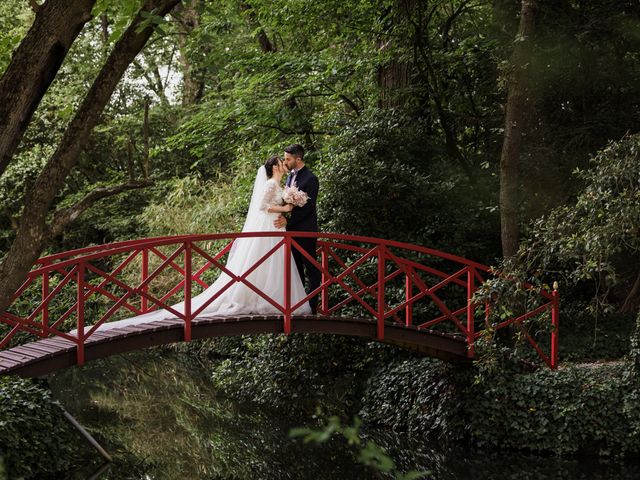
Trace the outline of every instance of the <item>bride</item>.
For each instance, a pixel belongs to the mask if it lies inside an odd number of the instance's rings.
[[[286,171],[283,161],[277,156],[272,156],[258,170],[254,184],[251,201],[242,232],[284,231],[286,229],[274,227],[274,221],[281,213],[291,211],[292,205],[284,203],[282,198],[283,190],[281,186],[282,178]],[[241,282],[234,282],[201,312],[198,316],[226,316],[250,314],[282,314],[274,306]],[[279,305],[284,305],[284,244],[246,277],[247,280]],[[278,243],[282,237],[248,237],[235,239],[225,267],[234,274],[240,276],[249,269]],[[173,313],[164,309],[126,319],[102,324],[98,330],[103,330],[176,317]],[[191,299],[191,312],[196,311],[225,286],[232,278],[222,271],[215,282],[200,294]],[[292,255],[291,262],[291,305],[295,305],[307,295]],[[296,314],[311,314],[311,309],[308,301],[292,312]],[[184,301],[171,307],[180,313],[184,313]]]

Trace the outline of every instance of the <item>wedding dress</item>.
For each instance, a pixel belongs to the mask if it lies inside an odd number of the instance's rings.
[[[279,213],[269,213],[267,209],[271,206],[283,204],[282,195],[284,191],[276,180],[267,178],[266,169],[262,165],[257,173],[249,209],[242,232],[252,232],[285,231],[274,226],[274,220],[278,217]],[[249,314],[282,314],[274,306],[241,282],[234,282],[197,316],[235,316]],[[234,274],[240,276],[247,271],[282,240],[281,235],[272,237],[248,237],[235,239],[225,267]],[[252,284],[279,305],[284,305],[284,244],[245,278]],[[176,317],[172,312],[164,309],[126,319],[102,324],[98,330],[103,330]],[[191,311],[195,312],[209,299],[222,289],[232,278],[222,271],[216,281],[191,301]],[[295,305],[307,295],[292,255],[291,262],[291,306]],[[310,314],[311,310],[308,300],[292,313],[299,314]],[[184,313],[184,302],[170,306],[180,313]]]

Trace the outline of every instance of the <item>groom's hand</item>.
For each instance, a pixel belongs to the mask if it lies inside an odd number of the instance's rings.
[[[283,228],[285,227],[287,223],[287,218],[282,215],[280,215],[274,222],[274,226],[277,228]]]

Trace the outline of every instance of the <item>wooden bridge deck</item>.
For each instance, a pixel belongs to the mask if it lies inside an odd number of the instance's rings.
[[[87,361],[152,346],[184,341],[184,323],[179,319],[169,319],[95,332],[85,343],[85,357]],[[39,377],[71,366],[76,365],[76,343],[60,338],[47,338],[0,352],[0,374],[14,374],[26,377]],[[466,341],[462,337],[386,321],[384,343],[391,344],[426,355],[457,363],[469,363]],[[274,333],[283,333],[283,316],[243,316],[239,317],[200,317],[192,320],[192,339],[198,339],[221,336]],[[342,335],[366,338],[376,341],[376,321],[371,319],[308,315],[292,317],[292,333],[317,333]]]

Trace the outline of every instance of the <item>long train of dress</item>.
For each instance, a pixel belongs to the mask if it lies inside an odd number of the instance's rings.
[[[278,314],[282,313],[270,303],[241,282],[234,282],[198,315],[201,316],[236,316],[250,314]],[[238,277],[247,271],[282,240],[281,235],[272,237],[245,237],[236,239],[227,260],[226,268]],[[284,244],[245,278],[251,283],[279,305],[284,305]],[[262,189],[260,207],[252,213],[251,209],[245,227],[257,232],[284,231],[275,227],[273,223],[279,214],[266,212],[269,205],[282,204],[282,188],[273,180],[268,180]],[[163,309],[121,320],[102,324],[98,330],[103,330],[176,317],[172,312]],[[209,299],[222,289],[232,278],[222,271],[215,282],[191,300],[191,312],[195,312]],[[291,305],[296,305],[305,297],[306,293],[292,255],[291,257]],[[311,310],[308,300],[295,310],[294,314],[310,314]],[[184,314],[184,301],[171,306],[176,311]]]

